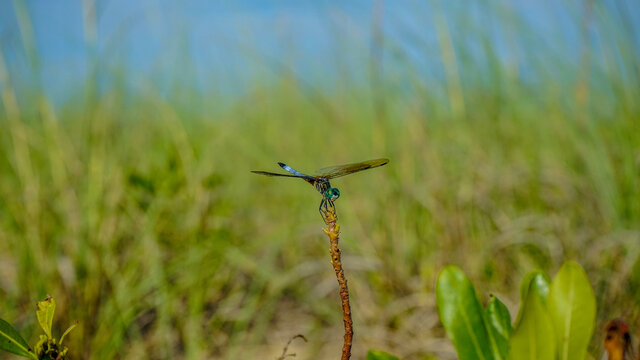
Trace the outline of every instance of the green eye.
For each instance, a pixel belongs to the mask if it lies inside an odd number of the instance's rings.
[[[333,201],[340,197],[340,191],[336,188],[331,188],[325,192],[325,197],[329,200]]]

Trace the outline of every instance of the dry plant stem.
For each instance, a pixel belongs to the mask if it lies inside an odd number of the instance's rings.
[[[344,342],[341,360],[350,360],[353,335],[353,323],[351,313],[349,298],[349,293],[347,283],[341,263],[341,254],[338,246],[339,236],[339,225],[337,225],[337,218],[334,208],[331,208],[323,213],[328,227],[323,230],[329,237],[330,245],[331,262],[335,271],[339,286],[339,292],[341,300],[343,312],[343,320],[345,329]]]
[[[285,357],[295,357],[296,355],[295,353],[291,354],[288,354],[288,349],[290,345],[294,339],[299,338],[303,339],[306,343],[308,341],[304,335],[300,334],[293,336],[289,341],[288,341],[283,350],[282,355],[276,360],[283,360],[287,358]]]

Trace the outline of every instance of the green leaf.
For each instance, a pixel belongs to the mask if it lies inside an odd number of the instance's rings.
[[[14,354],[35,359],[36,357],[29,347],[26,341],[22,337],[9,323],[2,319],[0,319],[0,349]]]
[[[371,350],[367,353],[366,358],[366,360],[399,360],[399,358],[383,351],[375,350]]]
[[[436,287],[436,296],[439,315],[444,327],[456,350],[460,360],[474,359],[485,360],[494,359],[490,345],[489,336],[484,321],[484,310],[478,300],[474,289],[470,281],[460,269],[454,266],[447,266],[439,274]]]
[[[499,358],[506,359],[508,355],[509,338],[510,338],[512,330],[510,313],[506,307],[498,298],[491,294],[485,313],[489,334],[492,339],[492,344],[496,345],[497,349],[494,349],[494,358]]]
[[[48,296],[45,300],[37,302],[37,308],[36,313],[38,321],[43,330],[48,337],[52,338],[51,332],[53,317],[55,310],[55,301],[52,296]]]
[[[524,301],[527,297],[528,290],[530,289],[530,284],[533,283],[534,285],[534,289],[545,305],[548,294],[551,281],[548,275],[540,271],[533,271],[526,274],[521,283],[521,287],[520,291],[521,297],[521,301]]]
[[[509,360],[554,360],[555,356],[556,346],[552,323],[543,303],[541,298],[535,288],[538,285],[533,281],[529,281],[529,287],[525,301],[522,303],[520,311],[520,318],[511,336],[509,343]]]
[[[525,304],[530,288],[538,297],[545,307],[551,281],[549,276],[540,271],[532,271],[525,275],[521,283],[520,291],[520,295],[521,304]],[[521,321],[522,313],[525,307],[521,305],[515,323],[517,324]]]
[[[72,331],[78,324],[77,320],[76,323],[71,325],[63,334],[60,339],[59,343],[61,346],[66,335]]]
[[[558,350],[558,359],[563,360],[577,359],[581,360],[585,358],[587,348],[594,326],[596,311],[596,301],[589,281],[584,271],[580,265],[574,262],[566,262],[562,267],[552,282],[547,302],[548,309],[556,332],[556,342]]]

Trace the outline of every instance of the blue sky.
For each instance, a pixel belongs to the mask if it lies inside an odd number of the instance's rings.
[[[133,79],[152,79],[158,86],[178,80],[203,89],[237,92],[245,91],[255,79],[276,79],[284,71],[291,71],[301,78],[318,86],[336,81],[346,72],[356,82],[367,74],[366,69],[371,59],[373,17],[380,16],[384,37],[385,72],[402,74],[402,66],[394,61],[398,53],[426,76],[444,76],[436,21],[444,18],[456,48],[480,49],[482,36],[489,38],[504,61],[509,61],[509,57],[523,58],[522,53],[539,51],[548,55],[550,64],[557,59],[569,64],[579,62],[580,38],[581,2],[575,1],[426,1],[246,1],[220,1],[116,0],[98,1],[96,43],[88,42],[83,19],[83,0],[16,0],[0,2],[0,45],[15,82],[39,82],[54,99],[62,100],[83,82],[90,69],[91,59],[98,59],[99,67],[107,73],[125,67]],[[20,4],[24,5],[33,28],[40,74],[35,76],[24,52],[23,31],[19,26]],[[615,1],[620,4],[612,12],[624,10],[633,22],[628,32],[637,40],[640,6],[634,1]],[[608,25],[605,12],[595,9],[592,16]]]

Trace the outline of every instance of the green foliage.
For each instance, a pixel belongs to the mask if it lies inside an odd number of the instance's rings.
[[[485,323],[485,315],[482,307],[478,300],[473,286],[469,280],[459,268],[452,266],[448,266],[443,269],[438,277],[436,288],[436,300],[441,321],[454,345],[461,360],[472,359],[492,359],[501,357],[493,357],[499,353],[494,353],[495,339],[491,337]],[[493,315],[500,316],[502,312],[492,312]],[[497,323],[504,323],[501,319]]]
[[[0,350],[2,350],[18,355],[34,359],[38,359],[35,355],[31,350],[27,343],[17,331],[9,323],[2,319],[0,319]]]
[[[50,338],[52,337],[52,333],[51,328],[52,328],[53,318],[55,311],[55,300],[49,296],[44,300],[37,303],[36,309],[36,313],[38,321],[46,336]]]
[[[595,297],[588,278],[581,266],[574,262],[567,262],[562,267],[551,284],[547,304],[548,312],[554,327],[556,347],[558,351],[558,360],[583,360],[594,328],[596,312],[596,304]]]
[[[78,323],[74,324],[67,329],[62,336],[59,341],[52,337],[52,330],[53,316],[55,312],[55,300],[50,295],[45,300],[37,302],[36,309],[36,316],[41,327],[45,334],[40,336],[40,339],[35,347],[35,352],[31,350],[26,342],[16,330],[8,323],[0,318],[0,350],[4,350],[19,355],[34,359],[45,360],[64,360],[68,352],[68,348],[61,346],[64,338]]]
[[[510,314],[507,308],[495,295],[491,294],[489,301],[486,307],[485,313],[488,332],[491,339],[491,343],[497,345],[497,355],[495,349],[493,349],[495,355],[494,358],[498,358],[507,359],[509,348],[509,339],[513,330],[511,324],[511,319]]]
[[[551,281],[549,276],[539,271],[531,271],[525,275],[521,283],[520,290],[520,298],[521,304],[524,304],[532,291],[531,295],[537,297],[542,304],[546,304],[548,294]],[[520,320],[524,314],[525,307],[521,306],[516,320],[516,324],[520,323]]]
[[[522,299],[519,320],[509,341],[510,353],[509,359],[514,360],[552,360],[556,359],[556,347],[553,324],[545,307],[540,293],[535,281],[529,282],[529,289],[526,293],[526,297]]]
[[[543,304],[546,304],[548,294],[551,281],[550,277],[546,274],[542,272],[538,271],[533,271],[526,274],[521,283],[520,292],[520,299],[524,302],[528,295],[528,292],[532,289],[534,292],[540,299]]]
[[[445,267],[438,278],[436,290],[437,303],[441,321],[454,345],[460,359],[473,359],[553,360],[584,359],[595,321],[595,298],[588,279],[580,266],[574,262],[566,262],[550,284],[548,276],[538,271],[531,272],[523,279],[521,289],[521,305],[517,321],[513,331],[511,327],[510,315],[507,309],[497,298],[492,295],[484,311],[479,303],[472,284],[459,268],[452,266]],[[478,321],[484,314],[485,322]]]
[[[367,353],[366,358],[366,360],[398,360],[399,358],[383,351],[375,350],[371,350]]]

